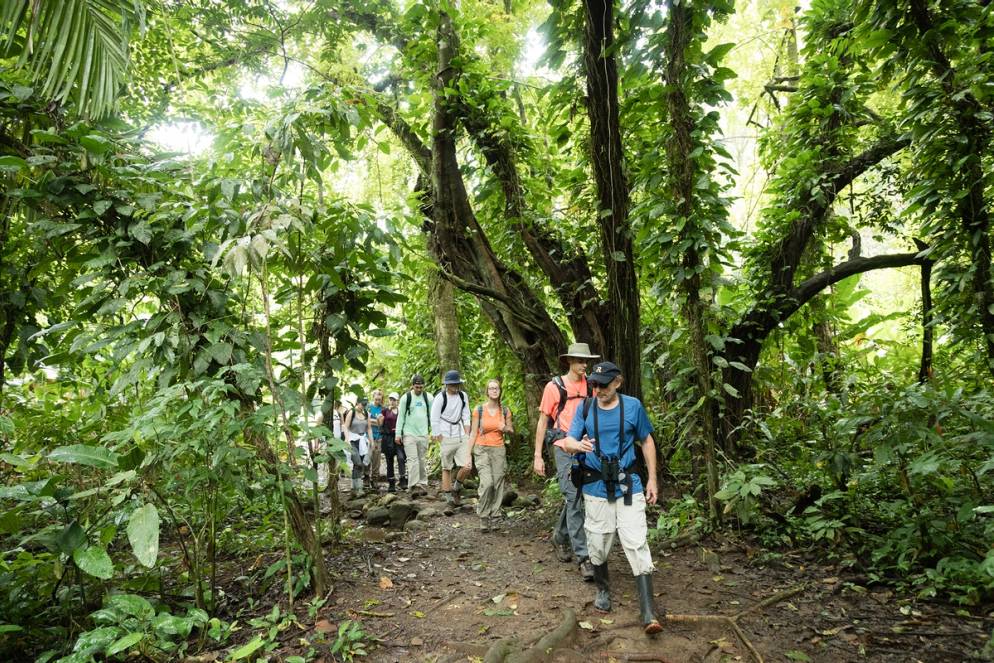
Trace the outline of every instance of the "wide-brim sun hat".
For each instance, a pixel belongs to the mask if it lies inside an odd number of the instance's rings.
[[[443,380],[443,385],[458,384],[464,384],[460,374],[458,370],[450,370],[445,373]]]
[[[560,355],[561,359],[573,358],[580,359],[597,359],[601,357],[599,355],[591,353],[588,343],[574,343],[569,345],[566,353]]]

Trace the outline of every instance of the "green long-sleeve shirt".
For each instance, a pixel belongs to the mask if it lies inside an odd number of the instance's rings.
[[[429,427],[430,405],[433,396],[427,391],[422,392],[422,396],[415,396],[412,390],[400,398],[396,428],[396,433],[399,440],[402,435],[421,436],[429,436]]]

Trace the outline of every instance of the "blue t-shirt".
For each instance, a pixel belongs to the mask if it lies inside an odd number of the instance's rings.
[[[371,403],[367,408],[369,414],[374,440],[380,440],[382,437],[382,433],[379,426],[376,421],[383,411],[383,406],[379,406]]]
[[[619,398],[624,399],[625,433],[625,445],[619,445],[620,403],[614,409],[606,410],[597,407],[597,398],[594,398],[586,418],[583,418],[583,403],[578,407],[569,430],[569,435],[579,441],[585,433],[591,438],[595,438],[593,421],[594,408],[598,408],[598,427],[600,438],[596,440],[595,447],[606,457],[617,456],[623,451],[619,464],[622,469],[633,466],[635,459],[635,446],[645,440],[654,430],[640,401],[633,397],[619,394]],[[584,494],[603,498],[608,498],[605,484],[602,480],[583,485],[582,489]],[[594,470],[599,470],[601,466],[597,453],[588,452],[575,455],[577,459],[582,465]],[[632,477],[633,495],[643,491],[641,478],[633,472]],[[616,490],[616,497],[623,496],[620,486]]]

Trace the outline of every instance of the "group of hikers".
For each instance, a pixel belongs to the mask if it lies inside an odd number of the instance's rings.
[[[625,379],[617,365],[607,361],[595,364],[587,375],[588,361],[599,359],[585,343],[573,343],[560,358],[564,373],[545,384],[534,442],[534,472],[546,477],[545,455],[554,459],[556,475],[564,500],[552,537],[555,553],[561,562],[575,562],[582,580],[596,584],[595,609],[606,613],[612,609],[607,559],[617,535],[636,580],[642,628],[650,636],[663,630],[655,614],[652,583],[653,563],[647,541],[646,505],[657,501],[656,459],[652,425],[640,400],[618,392]],[[484,402],[471,408],[459,370],[446,371],[442,390],[432,397],[425,389],[425,380],[419,373],[412,376],[410,390],[402,396],[390,392],[384,405],[382,391],[374,390],[372,404],[360,398],[355,407],[336,417],[334,430],[352,443],[352,493],[362,494],[364,485],[377,492],[381,457],[386,459],[387,491],[409,490],[412,497],[428,495],[426,456],[430,440],[440,445],[441,463],[440,494],[452,505],[460,504],[462,483],[476,467],[479,477],[477,511],[482,532],[494,531],[499,524],[506,474],[506,446],[513,429],[511,413],[501,400],[501,381],[494,379],[487,382]]]

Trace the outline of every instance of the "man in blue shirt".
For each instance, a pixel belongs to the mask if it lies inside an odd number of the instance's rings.
[[[651,575],[654,569],[647,541],[646,503],[655,504],[657,499],[656,456],[651,424],[639,399],[617,393],[624,379],[619,368],[611,362],[603,362],[595,365],[588,379],[592,386],[594,397],[577,409],[563,447],[575,455],[574,481],[581,485],[585,508],[585,529],[590,559],[594,566],[594,579],[598,589],[593,607],[604,612],[611,611],[610,592],[607,559],[617,533],[635,577],[644,632],[651,635],[663,630],[655,615]],[[635,470],[635,443],[641,446],[648,474],[645,487]]]

